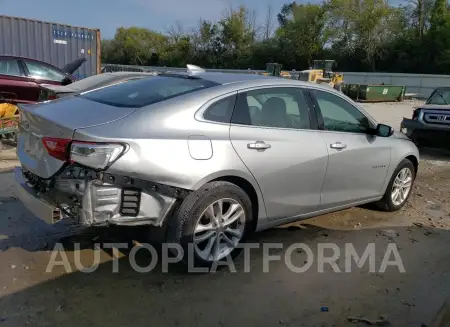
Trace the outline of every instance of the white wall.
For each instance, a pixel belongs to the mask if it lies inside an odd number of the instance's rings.
[[[344,81],[349,84],[359,83],[360,84],[382,84],[380,83],[395,85],[406,85],[406,93],[418,93],[420,97],[426,98],[430,95],[434,88],[441,86],[450,86],[450,76],[448,75],[407,74],[391,73],[380,73],[348,72],[344,72]]]

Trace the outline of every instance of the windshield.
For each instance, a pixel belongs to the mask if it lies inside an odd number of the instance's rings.
[[[138,108],[162,101],[167,99],[185,94],[206,88],[218,85],[217,83],[196,78],[192,78],[167,76],[156,76],[135,80],[86,93],[82,93],[80,96],[86,99],[118,107],[125,107]]]

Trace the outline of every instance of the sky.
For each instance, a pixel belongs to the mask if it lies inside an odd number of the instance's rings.
[[[269,3],[274,10],[274,22],[277,14],[284,3],[291,2],[287,0],[77,0],[73,1],[63,0],[0,0],[0,15],[15,16],[90,28],[99,28],[103,39],[112,38],[117,28],[135,26],[147,28],[161,32],[165,32],[178,21],[187,29],[195,27],[200,18],[216,21],[221,18],[225,10],[231,6],[235,7],[242,4],[255,11],[259,22],[264,21]],[[319,2],[319,0],[310,0],[310,2]]]

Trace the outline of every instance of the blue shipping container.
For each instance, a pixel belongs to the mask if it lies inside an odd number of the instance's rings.
[[[78,78],[82,78],[94,75],[100,73],[101,68],[100,55],[100,30],[87,28],[77,27],[16,17],[0,16],[0,55],[10,55],[27,57],[47,62],[57,67],[62,68],[70,62],[82,57],[87,59],[79,69],[73,74]]]

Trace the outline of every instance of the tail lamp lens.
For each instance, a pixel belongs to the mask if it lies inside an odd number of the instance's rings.
[[[92,168],[97,169],[104,169],[110,165],[122,155],[125,150],[125,146],[121,144],[95,143],[89,143],[83,142],[75,141],[71,143],[70,158],[73,161]]]
[[[67,161],[69,159],[68,146],[68,144],[72,141],[69,139],[56,138],[48,137],[43,137],[42,140],[43,144],[49,155],[53,157],[63,161]]]
[[[73,141],[69,139],[56,138],[48,137],[44,137],[42,140],[44,146],[49,155],[57,159],[64,161],[71,161],[96,169],[103,169],[109,166],[123,154],[125,150],[125,146],[121,144],[98,143],[94,143],[78,141]]]

